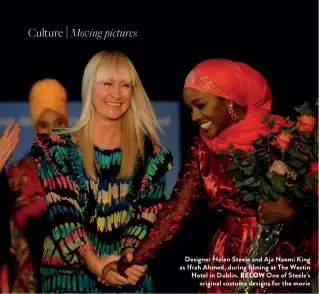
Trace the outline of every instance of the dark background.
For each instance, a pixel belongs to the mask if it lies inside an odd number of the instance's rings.
[[[63,7],[55,5],[46,8],[46,12],[55,11],[50,16],[36,7],[25,12],[21,9],[12,8],[4,9],[0,12],[2,26],[1,35],[1,59],[2,85],[0,93],[0,100],[26,100],[31,85],[39,79],[47,77],[57,78],[67,89],[70,100],[80,100],[81,79],[85,66],[91,57],[100,50],[120,50],[131,58],[151,99],[156,100],[175,100],[182,101],[182,91],[184,80],[191,69],[199,62],[209,58],[222,57],[245,62],[261,72],[270,84],[274,95],[273,112],[285,115],[294,115],[293,107],[306,100],[318,98],[318,4],[313,1],[296,2],[284,1],[261,1],[256,4],[247,2],[235,4],[229,1],[221,4],[215,1],[208,5],[187,5],[188,13],[178,9],[171,11],[169,7],[154,5],[151,10],[146,9],[140,16],[135,15],[135,11],[127,15],[131,8],[123,4],[123,9],[112,10],[93,5],[92,21],[88,21],[89,12],[81,18],[75,9],[66,13]],[[92,30],[130,30],[137,31],[137,38],[109,38],[104,41],[93,38],[30,38],[27,31],[31,28],[54,30],[65,30],[66,25],[70,29]],[[182,105],[182,127],[181,138],[183,146],[188,146],[197,128],[190,122],[188,110]],[[65,13],[68,19],[62,20]],[[114,11],[112,15],[107,11]],[[48,19],[52,21],[49,26]]]
[[[314,1],[295,2],[289,1],[258,1],[258,4],[245,2],[245,7],[240,3],[225,1],[223,7],[215,2],[209,6],[205,3],[193,1],[182,5],[192,9],[187,15],[179,6],[173,13],[170,6],[163,6],[160,12],[156,6],[143,8],[149,10],[138,16],[133,13],[129,19],[122,11],[131,12],[124,4],[112,14],[116,20],[110,20],[110,10],[104,10],[104,16],[96,15],[99,6],[94,7],[93,22],[78,24],[71,19],[78,16],[75,11],[69,12],[69,17],[65,22],[58,12],[53,17],[55,25],[45,24],[46,15],[38,12],[17,12],[13,9],[1,12],[2,29],[1,34],[1,61],[2,83],[0,94],[0,101],[27,100],[29,90],[33,83],[42,78],[50,77],[58,79],[66,88],[69,94],[69,100],[80,100],[81,79],[86,64],[93,55],[99,51],[116,49],[128,55],[132,60],[149,95],[152,100],[175,100],[182,101],[182,91],[185,78],[194,65],[205,59],[220,57],[248,63],[263,74],[272,88],[274,99],[272,112],[287,116],[294,116],[294,106],[298,106],[306,100],[313,101],[318,97],[318,3]],[[158,292],[197,292],[197,282],[189,278],[189,273],[180,272],[178,268],[182,263],[185,255],[203,257],[213,230],[215,215],[208,211],[199,218],[185,223],[185,227],[167,252],[162,256],[156,270]],[[30,28],[53,30],[65,30],[65,25],[75,29],[88,30],[130,30],[137,31],[137,38],[109,38],[104,41],[93,38],[60,39],[56,38],[30,38],[27,33]],[[189,111],[181,104],[181,135],[183,156],[197,130],[190,120]],[[42,22],[35,21],[34,15],[42,16]],[[82,20],[87,20],[87,14]],[[207,227],[213,228],[208,232]],[[98,18],[100,24],[95,23]],[[124,26],[125,21],[130,24]]]

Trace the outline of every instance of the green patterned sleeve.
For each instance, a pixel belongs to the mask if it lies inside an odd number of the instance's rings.
[[[47,214],[51,227],[51,236],[53,244],[52,253],[56,247],[59,253],[58,257],[55,253],[55,258],[61,259],[65,262],[74,266],[78,266],[83,263],[81,256],[85,251],[90,249],[95,250],[83,225],[83,212],[80,204],[81,200],[85,193],[83,182],[77,180],[80,178],[74,173],[75,169],[71,166],[77,164],[78,160],[74,151],[67,140],[57,138],[53,141],[47,137],[38,136],[34,142],[32,150],[38,170],[41,181],[45,191],[46,197]],[[46,252],[45,258],[52,259],[50,252]]]
[[[133,217],[127,226],[122,236],[121,243],[121,253],[127,248],[136,248],[141,240],[143,239],[151,225],[154,223],[164,203],[167,199],[166,194],[166,174],[172,167],[172,163],[173,159],[170,151],[164,147],[161,147],[151,158],[146,166],[146,172],[142,180],[141,188],[138,193],[138,196],[133,205],[134,208]]]

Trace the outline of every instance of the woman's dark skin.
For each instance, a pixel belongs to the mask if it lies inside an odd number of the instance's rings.
[[[202,129],[206,134],[207,137],[214,138],[224,130],[235,123],[245,118],[246,112],[245,108],[228,99],[226,99],[204,92],[191,88],[184,88],[183,92],[184,102],[191,110],[191,117],[193,121],[199,124]],[[260,202],[258,212],[259,218],[259,222],[264,225],[267,224],[275,224],[292,219],[295,213],[294,209],[287,202],[283,196],[277,202]],[[106,277],[112,271],[117,272],[117,262],[111,262],[103,270],[103,276]],[[236,122],[232,119],[229,113],[229,107],[231,103],[235,111],[237,118]],[[131,266],[124,272],[128,277],[131,268]],[[127,256],[128,262],[133,258]],[[146,271],[146,267],[144,271],[143,273]]]

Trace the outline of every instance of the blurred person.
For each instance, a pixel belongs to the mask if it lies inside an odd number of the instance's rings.
[[[7,177],[5,170],[5,166],[13,152],[14,152],[17,146],[19,141],[20,127],[19,123],[10,122],[3,133],[0,138],[0,194],[2,201],[0,211],[0,237],[1,235],[0,244],[0,293],[8,293],[10,290],[10,271],[8,267],[8,263],[10,263],[9,257],[10,237],[9,210],[11,205],[10,200],[13,198],[9,196],[11,193]]]
[[[38,177],[38,172],[33,158],[30,152],[27,156],[11,164],[7,171],[10,187],[15,197],[11,213],[11,219],[10,223],[11,231],[11,253],[15,256],[14,274],[12,292],[17,293],[30,293],[41,292],[40,274],[39,272],[41,261],[44,235],[47,225],[45,211],[45,194],[41,182]],[[55,79],[43,79],[36,82],[31,88],[29,95],[29,110],[33,126],[36,133],[49,134],[53,128],[68,127],[67,100],[67,93],[64,87]]]

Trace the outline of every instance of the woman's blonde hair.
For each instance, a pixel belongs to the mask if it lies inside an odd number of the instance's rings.
[[[122,53],[117,51],[101,51],[92,57],[85,68],[82,81],[82,111],[78,122],[74,127],[65,129],[58,133],[76,133],[77,145],[81,149],[84,167],[87,174],[90,178],[96,180],[96,174],[99,170],[94,155],[94,145],[92,135],[93,116],[92,93],[93,84],[102,80],[107,80],[113,77],[116,73],[120,72],[124,77],[124,82],[132,86],[132,96],[130,106],[121,119],[121,147],[122,159],[121,168],[118,176],[122,178],[129,178],[133,173],[135,162],[139,152],[144,160],[144,135],[146,134],[156,145],[160,145],[160,139],[156,129],[162,131],[145,90],[134,66],[128,57]]]

